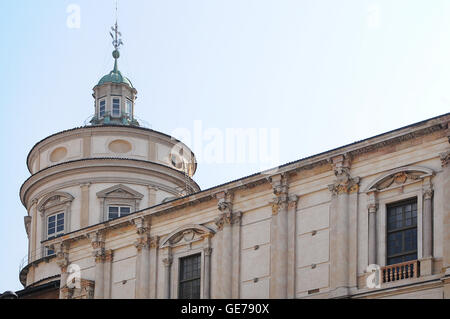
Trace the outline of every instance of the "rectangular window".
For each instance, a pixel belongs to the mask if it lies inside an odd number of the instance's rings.
[[[109,206],[108,209],[108,219],[110,220],[128,215],[131,213],[131,208],[127,206]]]
[[[201,269],[201,254],[189,256],[180,259],[179,278],[179,299],[200,299],[200,291]]]
[[[112,115],[115,116],[120,116],[120,99],[116,98],[115,98],[111,101],[113,101],[112,106]]]
[[[132,102],[129,100],[127,100],[126,103],[126,113],[131,116],[132,114]]]
[[[393,204],[387,206],[387,265],[391,265],[418,259],[417,258],[417,199],[412,199]]]
[[[99,104],[99,117],[101,118],[105,116],[106,110],[106,102],[105,100],[101,100]]]
[[[58,213],[47,217],[47,239],[52,239],[56,237],[60,236],[64,234],[64,213]],[[47,250],[47,255],[52,255],[56,252],[50,249]]]

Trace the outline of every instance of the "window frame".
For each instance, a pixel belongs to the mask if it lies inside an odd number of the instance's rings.
[[[109,204],[111,205],[108,205],[107,212],[108,214],[107,219],[108,221],[127,216],[133,213],[132,208],[130,205],[112,204]],[[110,208],[118,208],[118,213],[117,211],[118,217],[114,218],[110,218]],[[127,214],[122,215],[121,212],[123,208],[125,208],[129,209],[129,213]]]
[[[45,231],[46,239],[48,240],[56,238],[61,236],[65,234],[66,220],[66,212],[62,210],[61,211],[55,212],[47,215],[46,218],[46,226]],[[55,217],[55,232],[54,232],[51,237],[49,233],[49,225],[50,221],[49,221],[51,217]],[[63,215],[63,224],[62,222],[63,230],[61,231],[57,231],[58,225],[58,217],[59,215]],[[45,254],[46,252],[46,256],[50,256],[55,254],[54,250],[47,248]]]
[[[126,97],[125,108],[125,113],[127,114],[131,117],[133,113],[133,101],[127,98]],[[129,108],[130,106],[130,110]]]
[[[106,99],[104,98],[100,99],[99,98],[98,110],[98,114],[99,118],[104,118],[106,115],[106,108],[107,106]],[[102,109],[102,102],[104,103],[104,107],[103,116],[102,114],[101,107]]]
[[[182,287],[182,285],[189,282],[198,281],[199,283],[199,287],[198,298],[182,298],[184,299],[188,300],[193,299],[201,299],[202,295],[202,271],[203,261],[202,254],[203,253],[200,252],[196,253],[192,253],[186,256],[180,256],[178,259],[178,268],[177,295],[177,299],[181,298],[180,296]],[[182,267],[183,265],[183,261],[188,259],[190,258],[198,258],[198,277],[186,279],[182,280],[183,271]]]
[[[386,204],[385,221],[385,241],[386,245],[385,260],[385,265],[394,265],[403,262],[390,263],[389,259],[401,257],[414,254],[416,255],[416,258],[411,260],[419,260],[419,199],[415,196]],[[405,226],[393,230],[389,230],[389,224],[388,215],[390,209],[400,207],[404,207],[409,204],[416,204],[416,222],[414,226]],[[416,229],[416,238],[415,236],[416,243],[416,249],[409,251],[403,251],[399,253],[391,255],[388,255],[388,238],[390,234],[397,233],[402,233],[402,247],[405,243],[405,237],[404,233],[410,230]],[[404,213],[403,209],[402,214],[403,221],[405,220]]]
[[[111,97],[111,116],[116,118],[121,116],[122,112],[121,107],[121,98],[116,96],[112,96],[114,97]],[[119,101],[118,106],[118,114],[115,114],[114,109],[115,103],[114,105],[114,100],[118,100]]]

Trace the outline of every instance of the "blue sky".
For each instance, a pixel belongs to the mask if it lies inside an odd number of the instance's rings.
[[[450,2],[445,0],[424,1],[406,0],[387,1],[363,0],[226,0],[134,0],[119,2],[119,22],[125,44],[121,51],[119,69],[131,79],[138,92],[136,115],[147,122],[151,128],[169,134],[178,128],[193,129],[195,121],[201,121],[204,128],[258,128],[279,130],[279,164],[292,161],[448,112],[450,107]],[[53,133],[82,125],[93,112],[92,89],[101,76],[109,72],[113,65],[111,40],[108,33],[115,17],[113,0],[79,1],[18,0],[0,2],[0,76],[2,122],[1,129],[1,185],[2,207],[0,217],[0,291],[22,289],[18,279],[19,262],[27,254],[27,239],[23,224],[26,212],[18,197],[20,186],[29,175],[25,162],[27,154],[35,143]],[[200,163],[195,179],[203,189],[260,171],[259,164],[234,164]],[[73,3],[81,8],[81,28],[68,28],[66,8]]]

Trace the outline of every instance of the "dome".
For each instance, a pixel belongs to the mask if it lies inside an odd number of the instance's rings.
[[[134,88],[131,82],[127,77],[123,76],[121,72],[118,69],[117,60],[120,56],[120,54],[118,50],[117,49],[113,52],[113,56],[115,60],[114,69],[108,74],[102,77],[98,83],[97,86],[107,83],[127,84],[130,88]]]
[[[121,72],[117,70],[113,70],[108,74],[102,77],[98,83],[97,85],[102,85],[106,83],[116,83],[120,84],[121,83],[126,84],[132,88],[133,88],[133,86],[131,82],[128,78],[123,76]]]

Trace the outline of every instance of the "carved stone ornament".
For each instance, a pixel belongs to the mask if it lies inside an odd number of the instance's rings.
[[[359,191],[359,186],[360,178],[358,177],[352,178],[348,177],[335,182],[334,184],[328,185],[330,192],[334,195],[346,194],[350,194],[355,193]]]
[[[229,226],[239,222],[241,217],[241,212],[225,212],[227,213],[220,214],[214,221],[218,229],[218,230],[222,230],[224,226],[228,225]]]
[[[450,150],[448,151],[440,154],[440,156],[441,164],[443,168],[448,166],[450,162]]]
[[[427,200],[431,200],[434,192],[433,189],[429,188],[427,189],[425,189],[423,193],[424,199]]]
[[[206,235],[213,235],[214,233],[212,230],[204,226],[200,225],[190,224],[179,228],[167,236],[161,243],[160,248],[170,247],[177,245],[189,244],[195,241],[203,240]]]
[[[28,237],[30,237],[30,233],[32,217],[30,216],[25,216],[24,219],[24,224],[26,232]]]

